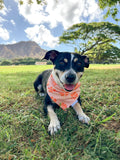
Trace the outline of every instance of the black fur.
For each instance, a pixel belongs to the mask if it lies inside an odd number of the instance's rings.
[[[53,68],[63,72],[70,69],[71,67],[76,73],[79,72],[84,72],[84,67],[88,68],[89,66],[89,60],[86,56],[82,56],[78,54],[74,53],[74,57],[71,62],[71,53],[67,52],[59,52],[55,50],[50,50],[52,51],[48,51],[43,59],[49,60],[50,59],[53,63],[55,67]],[[37,92],[41,92],[46,94],[45,99],[44,107],[44,111],[47,115],[47,106],[50,105],[54,107],[52,108],[59,108],[59,106],[53,102],[47,93],[46,87],[47,83],[47,81],[52,71],[53,70],[47,70],[43,72],[37,77],[37,78],[34,83],[34,87],[36,91]],[[72,81],[73,75],[69,75],[69,80],[67,81]],[[78,101],[80,104],[81,106],[81,102],[80,97],[79,95]],[[38,86],[41,85],[41,87],[39,91]],[[59,75],[58,76],[56,72],[56,75],[59,79],[60,78]],[[66,59],[67,59],[67,63],[63,60]],[[76,59],[78,60],[75,60]]]
[[[53,102],[48,94],[45,96],[44,106],[43,109],[46,116],[48,112],[47,110],[47,106],[50,105],[52,106],[54,110],[61,108],[57,105],[57,104]]]
[[[38,86],[41,84],[42,84],[42,74],[40,74],[37,78],[35,82],[34,83],[34,87],[37,93],[38,92],[39,92]],[[42,88],[41,92],[43,90]]]
[[[53,50],[48,52],[47,52],[44,58],[43,59],[51,60],[55,66],[55,69],[60,69],[58,70],[64,71],[70,69],[70,68],[72,64],[72,68],[77,72],[82,72],[84,71],[84,67],[88,68],[89,66],[89,58],[85,57],[87,56],[82,56],[78,54],[74,53],[74,58],[72,63],[71,60],[71,54],[68,52],[58,52],[57,50],[55,54],[55,50]],[[68,59],[68,63],[65,63],[64,60],[65,58]],[[75,57],[76,58],[78,58],[78,61],[74,62]]]
[[[52,71],[53,70],[46,70],[42,72],[36,79],[34,83],[34,87],[37,93],[38,92],[46,93],[46,91],[47,80],[49,77]],[[39,91],[38,86],[41,85],[41,89]]]

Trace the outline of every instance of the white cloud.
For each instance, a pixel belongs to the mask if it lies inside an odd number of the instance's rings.
[[[8,12],[8,10],[4,4],[3,9],[0,10],[0,16],[1,14],[0,19],[0,39],[6,40],[5,41],[9,39],[9,33],[6,28],[3,27],[3,22],[8,21],[1,16],[6,16]]]
[[[43,25],[35,25],[34,27],[30,27],[25,30],[26,33],[28,38],[31,40],[35,41],[36,42],[41,45],[45,45],[51,47],[51,48],[57,45],[58,39],[58,37],[54,37],[51,33],[50,30],[49,30]]]
[[[9,38],[9,33],[4,27],[3,29],[0,25],[0,38],[4,40],[8,40]]]
[[[93,21],[94,19],[98,19],[98,21],[101,17],[101,11],[96,1],[94,0],[58,0],[60,1],[52,0],[46,0],[47,2],[47,6],[38,5],[36,2],[36,0],[33,0],[34,3],[30,5],[29,5],[26,0],[23,5],[18,4],[19,12],[30,24],[38,24],[49,23],[49,24],[51,27],[52,28],[56,27],[58,23],[62,23],[63,27],[66,29],[72,25],[76,23],[79,23],[87,20],[89,21]]]
[[[45,18],[46,20],[46,15],[44,11],[44,7],[40,5],[37,4],[36,0],[33,0],[34,3],[30,4],[28,4],[28,1],[24,1],[23,5],[20,5],[18,2],[18,6],[19,12],[30,24],[41,24],[39,23],[44,22],[46,21]]]
[[[14,27],[16,25],[14,20],[12,18],[10,21]]]
[[[32,0],[33,2],[34,3],[30,5],[25,0],[23,5],[21,5],[18,3],[19,14],[20,14],[31,24],[35,25],[34,27],[28,28],[24,31],[27,33],[27,37],[34,40],[38,42],[39,40],[39,44],[41,44],[45,43],[50,46],[50,44],[51,42],[53,46],[55,46],[57,38],[52,35],[50,31],[54,28],[58,26],[59,23],[62,24],[63,28],[66,29],[74,24],[82,22],[89,22],[98,20],[98,22],[101,18],[102,13],[96,1],[94,0],[49,0],[45,0],[47,1],[47,5],[46,6],[42,5],[38,5],[36,2],[36,0]],[[45,24],[46,22],[49,26],[49,30],[44,26]],[[49,40],[53,40],[52,41],[48,41],[48,37],[50,37]],[[33,30],[37,28],[37,31]],[[16,2],[17,2],[17,0],[13,0]]]
[[[0,14],[5,15],[6,15],[8,11],[6,7],[5,6],[4,4],[3,9],[0,10]]]
[[[7,21],[8,20],[6,20],[0,16],[0,23]]]
[[[7,20],[2,17],[3,16],[7,15],[8,11],[6,7],[5,8],[5,4],[3,8],[4,9],[0,9],[0,16],[1,14],[0,19],[0,23],[7,21]]]
[[[18,42],[14,40],[13,40],[12,41],[8,41],[4,44],[14,44]]]

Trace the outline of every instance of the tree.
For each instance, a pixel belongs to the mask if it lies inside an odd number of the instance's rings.
[[[111,45],[113,44],[109,44],[105,45],[107,44],[103,44],[98,46],[97,46],[93,48],[86,53],[86,55],[89,55],[90,61],[94,63],[108,63],[113,62],[111,63],[115,62],[119,62],[120,60],[120,49],[118,47]]]
[[[106,58],[109,63],[112,63],[110,62],[114,63],[117,62],[115,63],[120,63],[120,49],[115,46],[112,46],[112,44],[110,49],[109,47],[108,51],[107,49],[103,55],[104,58],[107,54],[107,57]],[[105,62],[105,61],[104,60],[104,62]]]
[[[0,0],[0,9],[1,9],[5,6],[2,4],[4,4],[3,0]]]
[[[117,21],[120,20],[120,19],[116,18],[118,13],[120,13],[119,9],[117,8],[120,7],[120,0],[97,0],[100,2],[98,3],[100,7],[102,10],[107,9],[107,11],[105,15],[103,16],[106,18],[111,15],[113,19]]]
[[[90,23],[82,23],[76,24],[69,28],[65,31],[64,31],[62,36],[59,39],[59,43],[64,43],[74,45],[80,54],[82,55],[96,47],[100,46],[104,44],[107,46],[108,45],[111,43],[113,44],[115,43],[119,43],[120,41],[120,26],[107,22],[102,22],[96,23],[98,22],[94,22]]]
[[[11,61],[5,60],[3,61],[2,61],[0,65],[4,66],[9,65],[11,65]]]

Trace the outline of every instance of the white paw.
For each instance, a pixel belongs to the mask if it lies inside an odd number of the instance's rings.
[[[45,96],[45,94],[43,93],[39,93],[40,98],[41,97]]]
[[[83,113],[83,114],[78,115],[79,122],[80,121],[83,123],[89,124],[90,120],[90,119],[87,115]]]
[[[48,128],[48,132],[49,130],[50,135],[54,135],[59,129],[60,131],[61,126],[60,128],[60,124],[59,120],[52,120],[49,125]]]

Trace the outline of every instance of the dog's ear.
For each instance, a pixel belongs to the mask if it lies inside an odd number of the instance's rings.
[[[86,56],[82,56],[82,57],[84,61],[84,67],[88,68],[89,66],[89,58]]]
[[[46,53],[44,58],[42,59],[51,60],[54,64],[54,62],[56,58],[56,57],[61,53],[55,50],[51,50]]]

